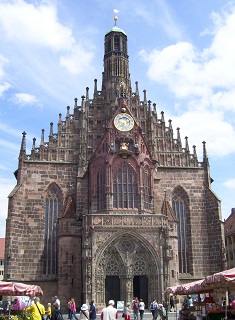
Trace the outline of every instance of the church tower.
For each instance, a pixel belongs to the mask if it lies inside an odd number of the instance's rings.
[[[223,223],[221,217],[220,201],[211,188],[210,170],[205,141],[203,144],[203,159],[199,162],[195,145],[190,152],[188,136],[182,144],[179,127],[174,132],[171,120],[165,121],[164,112],[158,112],[156,104],[147,99],[146,89],[141,100],[137,80],[132,91],[126,33],[116,25],[117,17],[115,17],[115,25],[105,34],[104,45],[104,68],[100,91],[95,78],[92,98],[88,86],[80,102],[75,97],[73,107],[68,106],[64,118],[59,114],[56,132],[52,122],[49,128],[49,138],[46,142],[43,129],[39,145],[34,138],[30,154],[26,154],[26,133],[23,134],[19,157],[18,168],[15,173],[17,182],[9,197],[8,217],[6,223],[5,280],[28,282],[40,285],[44,291],[43,302],[50,301],[52,296],[58,295],[65,310],[67,298],[73,296],[79,305],[94,300],[97,306],[102,307],[110,300],[131,302],[134,295],[138,296],[148,305],[155,298],[162,302],[164,289],[168,286],[192,281],[221,270],[223,261]]]

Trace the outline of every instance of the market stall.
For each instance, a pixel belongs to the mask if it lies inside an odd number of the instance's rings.
[[[43,295],[43,292],[40,286],[27,284],[16,282],[8,282],[0,281],[0,295],[3,295],[10,296],[10,300],[11,300],[12,296],[30,296]],[[22,316],[19,318],[23,318],[23,311],[19,309],[23,309],[23,303],[22,305],[20,299],[16,299],[19,307],[12,310],[12,308],[11,301],[8,302],[10,302],[9,305],[7,318],[10,319],[11,313],[17,314],[16,310],[17,311],[21,311],[20,313],[17,313]],[[4,316],[0,317],[3,318],[3,317]]]
[[[200,295],[206,293],[206,297],[202,300],[194,301],[193,308],[189,308],[185,311],[183,305],[179,319],[182,320],[191,319],[195,316],[201,318],[205,318],[208,320],[232,319],[235,319],[235,311],[227,307],[229,306],[228,299],[228,290],[235,290],[235,268],[231,269],[227,270],[210,275],[201,280],[199,280],[192,282],[172,287],[168,287],[165,292],[168,294],[172,292],[175,295],[183,295],[188,296],[194,294]],[[214,300],[213,296],[215,297],[218,295],[226,295],[226,301],[224,309],[218,299]]]

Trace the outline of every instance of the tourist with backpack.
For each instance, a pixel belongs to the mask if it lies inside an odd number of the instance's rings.
[[[53,304],[53,309],[51,317],[51,320],[63,320],[63,316],[61,312],[59,307],[61,306],[56,302]]]
[[[156,320],[158,316],[159,312],[159,307],[157,302],[156,299],[150,304],[150,309],[149,307],[151,314],[152,312],[153,320]]]

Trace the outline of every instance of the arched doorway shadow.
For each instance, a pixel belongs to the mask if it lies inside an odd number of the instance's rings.
[[[109,238],[109,241],[103,245],[101,250],[97,254],[95,270],[96,277],[95,280],[96,293],[95,294],[97,303],[101,305],[107,304],[108,300],[112,299],[116,301],[120,300],[126,303],[131,302],[134,296],[137,296],[143,299],[147,306],[153,298],[157,297],[161,298],[161,294],[160,259],[159,254],[143,236],[135,233],[130,233],[120,232]]]

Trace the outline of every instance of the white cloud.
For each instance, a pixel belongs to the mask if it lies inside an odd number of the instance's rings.
[[[14,1],[3,1],[0,5],[0,24],[7,36],[12,41],[18,41],[26,43],[29,43],[50,48],[54,50],[66,50],[75,44],[75,40],[70,29],[64,26],[58,21],[56,7],[52,2],[42,2],[37,5],[28,3],[22,0],[16,0]]]
[[[89,43],[83,43],[83,46],[79,45],[73,34],[73,30],[64,24],[64,22],[59,20],[57,9],[56,2],[52,1],[41,1],[37,3],[31,3],[21,0],[15,0],[13,1],[4,1],[0,2],[0,31],[5,40],[8,44],[12,44],[21,56],[21,60],[27,57],[29,50],[28,65],[31,62],[39,63],[43,69],[44,60],[42,64],[43,56],[49,58],[49,54],[54,55],[53,60],[58,59],[62,66],[66,68],[69,73],[76,74],[80,73],[82,69],[88,67],[90,62],[93,57],[92,48]]]
[[[188,140],[190,147],[195,144],[197,148],[197,152],[200,162],[202,158],[202,141],[206,140],[206,146],[208,154],[213,157],[222,157],[234,152],[235,152],[235,147],[234,143],[235,137],[235,131],[234,127],[223,119],[223,113],[220,111],[213,112],[213,113],[208,110],[199,110],[188,111],[183,113],[179,116],[175,116],[171,115],[172,123],[174,129],[174,124],[180,127],[180,131],[182,143],[184,145],[183,141],[186,135],[190,138]]]
[[[36,97],[33,95],[25,93],[16,93],[14,96],[14,100],[16,104],[18,104],[22,106],[29,105],[34,105],[39,103]]]
[[[4,83],[0,83],[0,98],[2,96],[5,91],[9,90],[12,86],[7,82],[2,82]]]
[[[224,186],[230,189],[235,189],[235,179],[230,179],[226,181],[223,183]]]
[[[82,48],[78,45],[74,46],[73,46],[72,50],[68,53],[64,55],[60,58],[60,62],[61,66],[65,67],[71,74],[77,74],[81,73],[84,69],[84,65],[89,66],[89,64],[94,55],[92,52],[87,52]],[[85,71],[88,72],[88,70]]]
[[[162,84],[165,84],[178,100],[176,101],[177,109],[173,110],[179,114],[170,116],[175,122],[181,126],[189,137],[194,137],[197,141],[192,143],[198,145],[202,140],[206,140],[211,155],[221,157],[235,152],[235,130],[233,126],[235,122],[235,88],[235,42],[230,40],[235,38],[235,8],[229,12],[219,15],[214,13],[213,18],[214,25],[210,45],[203,50],[199,50],[191,42],[180,42],[166,47],[161,50],[156,49],[149,52],[143,49],[140,53],[141,58],[147,63],[148,67],[147,75],[152,80]]]

